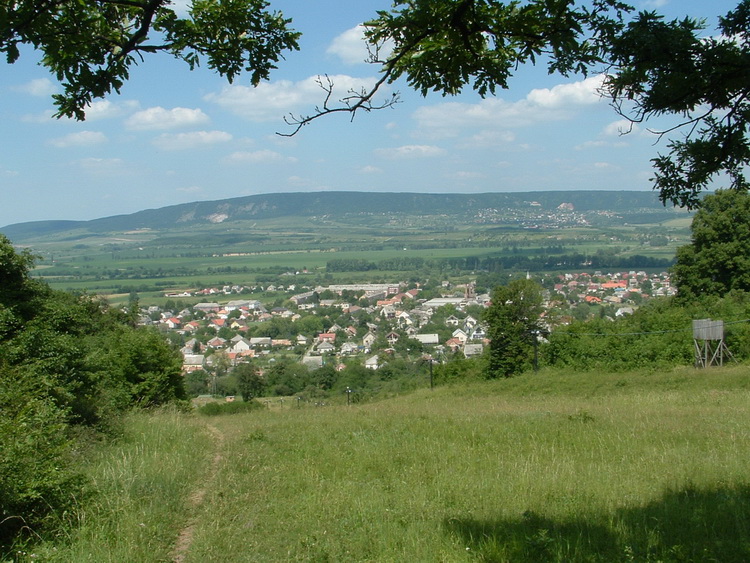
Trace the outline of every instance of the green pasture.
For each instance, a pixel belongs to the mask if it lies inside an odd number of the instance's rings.
[[[181,561],[515,562],[740,562],[750,560],[750,472],[750,380],[745,366],[698,371],[684,367],[667,373],[587,374],[542,372],[513,379],[427,389],[388,400],[347,406],[344,397],[325,407],[298,405],[208,419],[186,414],[183,421],[143,413],[130,419],[126,439],[91,459],[89,472],[99,493],[82,504],[76,523],[61,541],[41,546],[35,554],[43,561],[162,561],[179,549]],[[188,452],[174,444],[155,445],[175,425],[182,430],[172,438],[193,447]],[[180,485],[161,487],[166,478],[178,480]]]
[[[108,295],[138,292],[142,302],[153,302],[163,297],[164,293],[227,284],[251,285],[259,282],[281,284],[321,284],[325,282],[390,281],[417,276],[426,277],[464,275],[471,273],[432,269],[428,272],[326,272],[326,263],[331,260],[364,260],[375,263],[396,258],[422,258],[428,261],[472,257],[531,257],[561,253],[593,256],[602,251],[625,257],[637,254],[660,259],[672,259],[678,246],[688,241],[689,218],[677,218],[666,223],[657,221],[640,225],[582,226],[530,229],[514,224],[480,224],[461,221],[454,217],[389,216],[376,214],[338,218],[331,216],[268,219],[186,227],[174,226],[162,232],[138,230],[115,233],[69,233],[68,238],[39,237],[30,248],[41,256],[35,273],[57,289],[67,289]],[[284,273],[305,270],[309,273],[299,278],[279,277]],[[662,244],[651,244],[657,238]]]
[[[251,284],[266,272],[300,272],[307,268],[308,274],[283,279],[289,283],[303,283],[311,276],[326,274],[325,267],[328,260],[341,259],[362,259],[374,262],[395,258],[421,257],[427,259],[460,258],[470,256],[488,256],[503,252],[504,248],[454,248],[423,250],[414,250],[402,248],[367,252],[352,251],[334,252],[319,251],[299,252],[265,252],[236,256],[218,255],[214,257],[184,258],[152,258],[132,259],[100,256],[88,262],[76,262],[65,266],[65,274],[56,273],[54,268],[45,268],[36,272],[56,289],[86,290],[101,293],[123,285],[148,285],[159,284],[165,291],[212,286],[220,282],[225,283]],[[386,281],[393,281],[392,273],[380,271],[346,273],[346,279],[359,278],[370,280],[381,278]],[[159,270],[163,273],[158,277],[140,274],[145,270]],[[393,274],[397,277],[408,277],[415,273],[400,272]],[[110,280],[107,271],[116,274],[116,278]],[[342,278],[341,274],[332,274],[333,279]]]

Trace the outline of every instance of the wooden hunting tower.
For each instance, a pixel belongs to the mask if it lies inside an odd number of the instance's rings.
[[[733,358],[724,341],[724,322],[721,320],[702,319],[692,321],[695,352],[695,366],[705,368],[714,365],[722,366],[724,357]]]

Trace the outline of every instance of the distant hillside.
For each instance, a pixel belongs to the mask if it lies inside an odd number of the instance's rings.
[[[527,208],[533,203],[544,209],[554,209],[564,203],[570,204],[578,211],[607,210],[615,213],[637,209],[665,210],[655,193],[642,191],[542,191],[534,192],[463,194],[384,193],[346,192],[289,193],[256,195],[222,200],[187,203],[87,221],[40,221],[14,224],[3,227],[0,231],[16,242],[47,235],[63,235],[70,231],[94,233],[114,232],[141,229],[160,231],[193,225],[230,223],[234,221],[329,215],[378,214],[435,215],[459,216],[485,209]]]

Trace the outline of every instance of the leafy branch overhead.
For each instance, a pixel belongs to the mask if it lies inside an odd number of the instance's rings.
[[[719,20],[718,36],[705,38],[706,22],[690,18],[668,21],[654,12],[640,12],[627,23],[626,18],[634,9],[616,0],[598,0],[581,7],[573,0],[533,0],[525,3],[484,0],[396,0],[393,11],[380,11],[377,18],[366,23],[366,38],[374,45],[393,47],[388,57],[371,61],[381,66],[381,77],[375,88],[359,96],[350,96],[343,107],[331,109],[327,103],[313,114],[294,120],[295,132],[318,117],[337,111],[369,109],[366,104],[383,84],[405,78],[409,86],[424,95],[434,92],[452,96],[470,87],[483,97],[509,87],[510,78],[519,66],[544,60],[550,73],[570,74],[605,73],[607,77],[601,92],[621,115],[637,124],[662,115],[679,117],[678,125],[657,133],[660,137],[679,132],[681,136],[668,142],[669,152],[654,159],[655,175],[652,180],[663,202],[695,209],[700,205],[701,193],[718,180],[728,180],[730,188],[745,192],[749,186],[743,172],[750,161],[747,130],[750,114],[748,103],[750,60],[748,37],[750,26],[750,0],[741,0],[737,8]]]
[[[290,21],[280,13],[268,11],[268,3],[263,0],[194,0],[186,18],[178,17],[169,0],[42,0],[22,0],[0,3],[0,50],[11,64],[20,57],[21,45],[29,45],[41,52],[43,65],[53,72],[63,87],[63,92],[54,96],[58,117],[64,116],[84,120],[86,107],[95,99],[120,90],[129,77],[131,66],[145,60],[145,55],[164,52],[183,60],[193,69],[205,58],[206,65],[231,81],[241,73],[248,72],[253,86],[268,78],[285,51],[298,49],[299,33],[289,28]]]
[[[513,73],[518,66],[546,58],[549,71],[563,74],[586,73],[591,66],[603,62],[606,47],[623,27],[622,17],[628,6],[616,0],[595,0],[590,7],[577,7],[567,0],[535,0],[522,6],[519,2],[502,3],[490,0],[428,0],[417,2],[410,0],[395,0],[392,11],[377,11],[377,18],[364,23],[365,34],[370,50],[369,62],[380,67],[380,77],[371,89],[361,92],[350,92],[340,106],[330,106],[332,84],[328,82],[321,84],[326,93],[326,102],[309,115],[294,117],[286,121],[294,127],[292,135],[317,118],[336,112],[356,112],[389,107],[398,101],[398,94],[393,94],[380,105],[372,105],[375,94],[384,86],[404,77],[409,86],[425,96],[432,92],[454,96],[469,87],[483,96],[494,95],[498,89],[507,89]]]
[[[693,208],[699,206],[701,192],[710,186],[713,180],[726,176],[731,188],[745,192],[750,186],[744,176],[744,167],[750,163],[750,148],[747,137],[747,129],[750,118],[750,0],[741,0],[736,9],[719,20],[719,36],[704,37],[705,22],[689,18],[667,22],[655,13],[642,13],[613,40],[608,54],[613,71],[607,84],[607,93],[618,111],[633,121],[641,122],[655,116],[674,115],[683,118],[678,126],[659,134],[664,135],[679,129],[685,131],[681,138],[668,141],[669,153],[653,160],[656,172],[653,182],[663,201]]]

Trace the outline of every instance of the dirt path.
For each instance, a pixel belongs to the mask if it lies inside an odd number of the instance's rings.
[[[219,469],[220,464],[223,458],[222,454],[224,441],[224,435],[219,429],[209,423],[206,428],[212,436],[215,453],[212,459],[210,468],[206,478],[202,481],[203,485],[192,493],[189,499],[189,505],[193,514],[185,526],[180,532],[171,555],[171,560],[175,563],[183,563],[192,543],[195,527],[197,523],[197,514],[198,509],[202,504],[206,494],[215,479]]]

